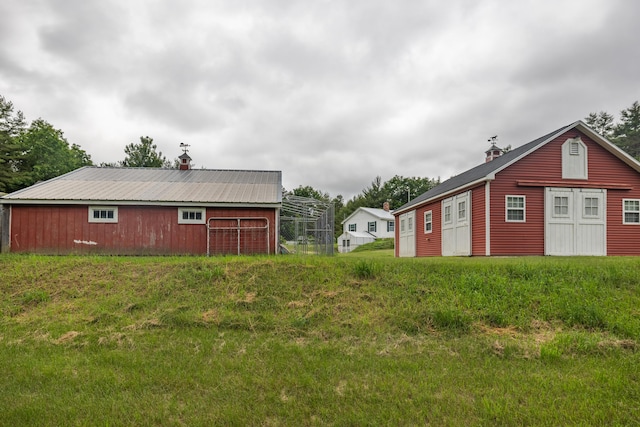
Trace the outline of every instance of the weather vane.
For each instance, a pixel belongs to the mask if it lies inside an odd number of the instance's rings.
[[[180,146],[183,150],[183,152],[185,155],[188,151],[188,147],[190,147],[190,145],[189,144],[181,143],[180,142]]]
[[[489,142],[493,145],[495,145],[497,140],[498,135],[496,135],[491,137],[488,139],[488,143]]]

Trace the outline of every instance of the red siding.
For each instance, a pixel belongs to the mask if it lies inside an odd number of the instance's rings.
[[[640,199],[640,174],[584,134],[574,129],[546,144],[524,158],[498,173],[489,186],[490,220],[490,255],[543,255],[545,221],[544,208],[545,186],[603,188],[607,189],[607,255],[640,255],[640,225],[624,225],[622,208],[623,199]],[[416,256],[441,256],[441,198],[416,209]],[[562,157],[561,146],[568,139],[579,135],[587,147],[588,155],[588,180],[562,180]],[[472,255],[486,255],[486,203],[485,188],[484,184],[472,190]],[[526,222],[506,222],[506,195],[525,195],[526,211]],[[429,210],[433,211],[433,233],[424,234],[424,213]],[[398,227],[396,227],[396,240],[398,237]],[[396,244],[396,257],[399,249]],[[539,185],[531,184],[537,181]]]
[[[416,210],[416,256],[440,256],[442,252],[441,230],[441,205],[440,200],[421,207]],[[432,233],[424,233],[425,228],[424,217],[426,211],[432,211]]]
[[[565,187],[580,187],[606,188],[606,184],[615,184],[631,186],[632,190],[607,189],[607,254],[612,255],[640,255],[640,245],[635,242],[640,241],[640,225],[622,225],[622,198],[640,198],[640,175],[587,136],[573,130],[554,140],[497,174],[495,180],[490,183],[491,213],[491,255],[544,255],[544,185],[537,187],[519,186],[518,181],[526,180],[562,182],[562,160],[561,145],[570,137],[575,137],[578,133],[588,149],[588,180],[583,181],[570,180]],[[526,195],[526,223],[506,223],[505,218],[505,195]]]
[[[471,237],[472,241],[471,254],[477,256],[486,255],[486,210],[485,187],[484,184],[478,187],[477,187],[472,190],[471,203],[472,207],[471,214],[472,224]]]
[[[13,205],[11,212],[11,252],[32,252],[56,254],[75,253],[144,254],[206,254],[207,246],[207,230],[204,224],[178,224],[178,207],[156,207],[118,206],[118,223],[88,223],[88,206],[43,206]],[[276,253],[277,229],[275,209],[259,208],[233,208],[227,209],[207,208],[206,217],[267,217],[269,222],[269,253]],[[241,238],[242,248],[249,253],[266,253],[267,247],[265,238],[255,233],[243,232]],[[219,253],[214,246],[212,252]]]

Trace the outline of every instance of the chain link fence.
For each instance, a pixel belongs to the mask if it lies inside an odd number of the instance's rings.
[[[283,196],[282,208],[280,216],[280,249],[281,253],[320,255],[334,255],[334,207],[333,203],[318,200],[294,195],[286,192]]]

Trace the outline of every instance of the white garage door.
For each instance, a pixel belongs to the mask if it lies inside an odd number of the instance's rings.
[[[471,215],[470,192],[465,192],[442,201],[442,256],[467,256],[471,255]]]
[[[399,237],[399,257],[415,257],[415,211],[410,212],[399,215],[400,226]]]
[[[546,188],[545,207],[546,222],[545,227],[545,255],[606,255],[606,189],[552,188]]]

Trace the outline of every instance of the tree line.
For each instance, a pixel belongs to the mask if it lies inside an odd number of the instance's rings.
[[[585,123],[600,135],[606,138],[633,157],[640,160],[640,104],[636,100],[629,108],[623,109],[620,113],[619,121],[615,122],[614,116],[604,111],[597,112],[591,112],[585,119]]]
[[[0,95],[0,192],[9,193],[32,185],[40,181],[51,179],[81,167],[93,165],[91,156],[77,144],[69,144],[61,131],[40,117],[28,124],[23,113],[14,109],[13,103]],[[151,137],[140,137],[140,144],[131,143],[125,147],[125,159],[116,163],[101,163],[100,166],[147,167],[177,167],[179,160],[169,161],[159,152]]]
[[[332,203],[334,207],[334,232],[336,239],[342,232],[342,221],[360,207],[382,208],[387,201],[391,210],[397,209],[414,198],[434,187],[440,183],[440,178],[435,179],[423,177],[407,177],[396,175],[389,180],[384,182],[380,176],[376,176],[371,183],[358,194],[346,202],[341,194],[332,198],[329,193],[318,190],[310,186],[299,186],[291,191],[295,196],[307,197]]]

